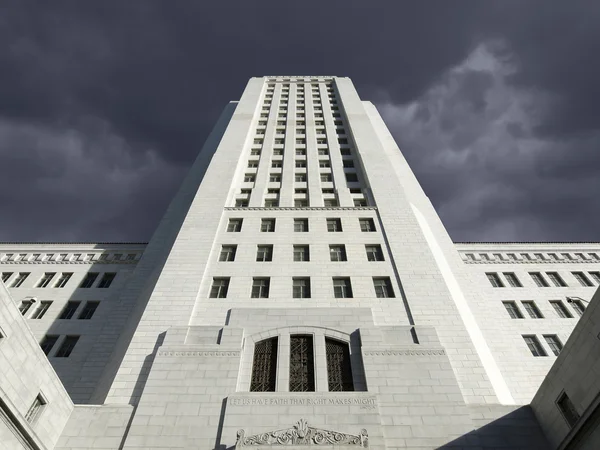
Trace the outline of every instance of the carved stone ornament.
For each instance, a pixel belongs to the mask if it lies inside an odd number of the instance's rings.
[[[262,446],[266,447],[275,446],[334,446],[341,448],[348,446],[352,446],[360,448],[368,448],[368,435],[366,430],[362,429],[358,435],[352,435],[334,431],[318,429],[311,427],[305,419],[300,419],[292,428],[262,433],[246,437],[243,429],[238,430],[235,449],[239,450],[244,448]]]

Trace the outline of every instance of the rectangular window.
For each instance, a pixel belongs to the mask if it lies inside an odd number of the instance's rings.
[[[248,200],[242,199],[237,199],[235,203],[235,207],[241,208],[248,207]]]
[[[269,181],[270,182],[281,182],[281,175],[279,174],[270,174]]]
[[[536,319],[543,318],[543,317],[537,306],[534,301],[522,301],[523,306],[526,311],[531,318]]]
[[[57,335],[46,335],[42,340],[40,343],[40,346],[45,355],[48,356],[54,346],[58,340],[59,336]]]
[[[332,182],[332,174],[330,173],[326,173],[324,174],[320,174],[320,181],[323,182]]]
[[[52,301],[42,301],[34,311],[31,317],[29,318],[34,319],[42,319],[52,303]]]
[[[306,174],[302,174],[299,173],[295,174],[295,182],[306,182],[307,180],[307,176]]]
[[[251,298],[269,298],[270,278],[253,278],[253,281],[251,293]]]
[[[273,155],[276,156],[283,156],[284,152],[284,150],[279,148],[275,148],[274,150],[273,148]],[[283,167],[280,165],[276,167]],[[274,165],[273,167],[275,167]]]
[[[319,160],[319,167],[322,168],[330,168],[331,166],[330,161],[326,160]]]
[[[360,228],[362,232],[375,232],[376,230],[374,222],[375,221],[371,218],[362,218],[360,219],[359,220]]]
[[[547,343],[549,347],[555,356],[558,356],[562,350],[563,346],[560,340],[557,335],[543,335],[543,336]]]
[[[354,161],[350,159],[346,159],[344,160],[343,161],[343,167],[346,168],[354,168]]]
[[[351,150],[348,148],[344,148],[340,149],[341,156],[351,156]]]
[[[258,161],[255,161],[253,160],[248,162],[248,166],[246,167],[251,168],[258,168]]]
[[[373,244],[371,245],[365,245],[365,248],[367,256],[368,261],[384,261],[384,256],[380,245],[377,245]]]
[[[310,282],[310,278],[293,278],[293,298],[311,298]]]
[[[592,282],[589,279],[583,272],[572,272],[573,275],[582,286],[589,287],[593,286]]]
[[[570,303],[573,308],[579,316],[582,316],[585,311],[585,306],[584,306],[582,301],[568,297],[567,298],[567,302]]]
[[[66,337],[54,356],[57,357],[69,357],[76,345],[79,339],[79,336],[66,336]]]
[[[274,232],[275,230],[275,224],[276,222],[274,218],[270,218],[266,219],[261,219],[261,226],[260,231],[263,232]]]
[[[334,207],[338,206],[338,204],[337,199],[333,198],[335,199],[324,199],[324,206],[327,207]]]
[[[557,287],[566,287],[567,285],[560,275],[556,272],[547,272],[546,274],[552,283]]]
[[[100,273],[89,272],[91,273],[87,273],[85,277],[79,287],[82,288],[91,288],[96,280],[99,274]]]
[[[351,283],[350,278],[345,277],[343,278],[333,278],[334,298],[353,298]]]
[[[290,335],[290,342],[289,382],[289,392],[311,392],[315,391],[314,360],[314,348],[312,335]]]
[[[266,199],[264,203],[264,206],[267,208],[278,207],[279,205],[279,200],[277,199]]]
[[[306,168],[306,161],[304,160],[296,160],[295,163],[295,167],[298,168]]]
[[[237,245],[223,245],[219,256],[219,261],[226,262],[230,262],[235,260],[236,251],[237,249]]]
[[[7,283],[9,279],[12,275],[14,273],[10,272],[3,272],[1,275],[1,281],[5,283]]]
[[[512,287],[522,287],[522,285],[519,280],[515,273],[509,272],[511,273],[503,273],[503,274],[507,280],[509,285]]]
[[[310,261],[309,246],[307,245],[294,245],[293,248],[293,257],[294,261]]]
[[[497,288],[504,287],[504,285],[501,280],[497,273],[486,273],[486,275],[489,281],[493,287]]]
[[[377,298],[391,298],[395,297],[390,278],[388,277],[374,277],[373,282],[376,295]]]
[[[19,308],[19,310],[23,316],[28,312],[32,305],[33,305],[34,302],[35,301],[27,299],[29,300],[23,300],[20,305]]]
[[[367,202],[366,199],[362,198],[364,199],[354,199],[353,202],[355,207],[363,207],[367,206]]]
[[[596,283],[600,284],[600,272],[589,272],[589,274]]]
[[[245,174],[244,177],[243,182],[254,182],[255,180],[255,175],[251,174]]]
[[[538,339],[535,335],[523,335],[523,338],[527,346],[531,352],[533,356],[538,357],[547,356]]]
[[[572,428],[580,418],[580,415],[577,411],[574,405],[570,399],[565,392],[562,392],[556,402],[558,408],[563,416],[567,422],[570,428]]]
[[[25,419],[27,422],[32,424],[35,423],[43,411],[44,408],[47,403],[45,399],[43,398],[41,394],[38,394],[26,414]]]
[[[347,183],[348,182],[358,182],[358,177],[356,173],[346,173],[345,175]]]
[[[295,154],[298,156],[306,156],[306,150],[304,149],[296,149]],[[297,165],[296,167],[298,167]]]
[[[256,261],[261,262],[268,262],[272,261],[273,247],[272,245],[258,245],[257,248],[257,252]]]
[[[97,286],[99,288],[109,288],[111,285],[116,276],[116,273],[104,273],[104,274]]]
[[[524,318],[522,314],[514,301],[504,301],[503,304],[510,317],[513,319],[520,319]]]
[[[318,149],[318,155],[321,156],[328,156],[329,154],[329,153],[328,149]]]
[[[545,279],[540,272],[531,272],[530,275],[533,280],[538,287],[549,287],[548,283]]]
[[[58,318],[59,319],[71,319],[75,313],[81,302],[79,301],[68,301],[66,305],[61,312],[61,313]]]
[[[303,218],[301,219],[294,219],[294,232],[308,232],[309,230],[309,223],[307,218]]]
[[[347,261],[345,246],[346,245],[331,245],[329,246],[330,254],[330,260],[336,262],[340,262]]]
[[[227,232],[240,232],[242,228],[242,224],[243,220],[244,219],[238,218],[234,219],[229,219],[227,230]]]
[[[80,320],[87,320],[91,319],[99,305],[99,301],[89,301],[85,304],[84,308],[77,318]]]
[[[308,205],[308,201],[305,199],[295,199],[294,202],[294,207],[307,207]]]
[[[328,218],[330,219],[326,219],[328,232],[341,232],[342,230],[342,226],[341,219],[337,218]]]
[[[559,317],[564,318],[571,318],[573,317],[564,304],[561,300],[551,300],[550,303],[556,312]]]
[[[211,298],[226,298],[230,281],[230,278],[213,278],[213,282],[211,288],[209,296]]]
[[[18,275],[13,282],[11,286],[12,288],[16,288],[20,287],[27,278],[28,277],[30,273],[19,273]]]
[[[36,287],[41,288],[46,288],[50,283],[52,279],[56,274],[57,273],[45,273],[42,277],[38,283]]]
[[[273,160],[271,166],[273,168],[282,168],[283,164],[282,165],[282,161],[278,160]]]

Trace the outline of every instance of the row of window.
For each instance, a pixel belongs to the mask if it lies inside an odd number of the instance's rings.
[[[342,221],[340,218],[327,218],[326,220],[327,232],[343,232]],[[309,218],[295,218],[293,221],[294,232],[309,232]],[[275,232],[276,224],[276,218],[261,218],[260,232]],[[361,232],[374,232],[376,231],[374,219],[370,218],[359,218],[359,224]],[[227,232],[241,232],[243,223],[243,218],[230,218],[228,222]]]
[[[580,252],[570,253],[555,253],[552,252],[548,253],[494,253],[490,254],[486,253],[482,253],[478,254],[480,261],[529,261],[534,262],[543,261],[547,262],[568,261],[588,261],[592,260],[596,261],[600,261],[600,256],[596,253],[584,253]],[[465,255],[467,261],[479,261],[474,253],[466,253]]]
[[[345,244],[335,244],[329,246],[330,261],[339,262],[347,261],[347,256]],[[365,247],[366,256],[368,261],[384,261],[384,255],[380,244],[366,244]],[[272,262],[274,245],[257,245],[256,262]],[[301,261],[303,262],[310,261],[310,245],[293,245],[293,261]],[[238,245],[222,245],[219,257],[219,261],[226,262],[231,262],[235,261]]]
[[[261,119],[268,119],[270,107],[263,107],[260,116]],[[287,119],[287,110],[279,110],[277,117],[279,119]],[[305,119],[305,115],[304,111],[296,111],[296,119]],[[341,116],[338,110],[332,110],[332,117],[335,119],[339,119]],[[315,119],[323,119],[323,115],[322,110],[314,114]],[[316,123],[322,123],[322,121],[317,120]]]
[[[312,335],[290,335],[289,381],[289,392],[315,392],[315,354]],[[257,392],[272,392],[276,391],[278,347],[278,338],[274,337],[255,343],[250,387],[250,391]],[[334,339],[325,338],[325,345],[328,386],[328,391],[353,391],[354,387],[349,348],[348,344]]]
[[[296,159],[294,163],[295,168],[307,168],[308,159]],[[318,162],[319,168],[331,168],[331,161],[328,159],[320,159]],[[281,159],[271,160],[271,168],[283,168],[283,160]],[[353,159],[343,159],[343,167],[349,169],[355,168]],[[247,168],[253,169],[258,168],[261,160],[250,159]],[[250,173],[245,174],[244,182],[254,182],[254,174]],[[307,152],[303,149],[297,149],[296,154],[300,156],[305,156]],[[346,172],[346,176],[354,174],[351,172]]]
[[[37,288],[45,288],[49,287],[60,288],[64,288],[73,275],[71,272],[58,274],[54,272],[45,272],[35,286]],[[24,282],[29,276],[31,272],[19,272],[10,284],[9,282],[14,272],[2,272],[1,279],[8,287],[13,288],[21,287]],[[97,272],[88,272],[79,286],[79,288],[89,288],[93,287],[100,274]],[[116,273],[108,272],[103,274],[96,286],[98,288],[109,288],[116,277]],[[52,282],[56,279],[53,285]]]
[[[341,160],[344,168],[354,168],[354,162],[350,159],[346,158]],[[340,148],[340,152],[341,156],[352,156],[352,150],[349,148]],[[305,148],[298,148],[294,151],[296,156],[307,156],[307,152]],[[318,148],[318,156],[329,156],[330,154],[328,148]],[[284,149],[278,148],[273,149],[273,156],[284,156]],[[252,148],[250,154],[252,156],[260,156],[262,153],[259,148]],[[272,162],[280,161],[281,163],[282,159],[276,159]],[[302,168],[307,166],[298,165],[297,168]],[[249,168],[257,168],[257,166],[250,166],[249,164]],[[254,142],[254,144],[260,144],[263,142]],[[320,168],[326,168],[331,166],[323,166]],[[280,168],[283,166],[277,165],[276,168]],[[295,162],[304,161],[300,159]]]
[[[528,272],[537,287],[550,287],[550,284],[547,279],[556,287],[567,287],[568,285],[558,272],[547,272],[544,274],[540,272]],[[594,285],[588,276],[583,272],[571,272],[571,273],[581,286],[589,287],[593,287]],[[504,272],[503,275],[510,287],[524,287],[514,272]],[[489,272],[485,274],[493,287],[505,287],[505,285],[498,273],[493,272]],[[596,283],[600,284],[600,272],[594,271],[596,272],[589,272],[589,276],[594,279]]]
[[[548,356],[548,354],[542,345],[540,341],[536,335],[522,335],[523,338],[527,346],[531,352],[533,356],[538,357],[543,357]],[[554,355],[558,356],[563,347],[561,342],[557,335],[543,335],[544,340]]]
[[[324,198],[323,201],[323,207],[335,207],[339,206],[338,198]],[[279,198],[273,199],[265,199],[264,204],[264,208],[279,207]],[[368,201],[364,198],[356,198],[352,200],[355,207],[364,207],[368,206]],[[310,206],[307,198],[302,199],[294,199],[294,207],[306,207]],[[245,208],[249,206],[249,199],[237,199],[235,203],[235,207],[241,208]]]
[[[65,358],[70,356],[76,345],[80,337],[79,335],[66,335],[62,342],[58,348],[52,356],[59,358]],[[46,356],[51,356],[50,354],[57,343],[62,336],[56,335],[45,335],[40,344],[42,350]]]
[[[113,254],[111,259],[109,253],[97,253],[83,254],[79,253],[73,254],[63,253],[59,254],[49,253],[50,254],[36,253],[31,254],[25,253],[16,254],[12,253],[6,253],[0,259],[0,261],[5,262],[71,262],[94,261],[134,261],[136,258],[136,254],[127,254],[124,259],[122,254]]]
[[[42,319],[51,306],[54,301],[41,301],[37,307],[34,307],[36,301],[32,299],[25,299],[20,304],[19,309],[22,315],[26,316],[33,308],[33,312],[29,315],[28,319]],[[57,319],[72,319],[82,302],[80,301],[68,301],[59,315]],[[87,301],[77,318],[80,320],[88,320],[92,318],[99,305],[100,301]]]
[[[530,318],[538,319],[545,318],[542,314],[534,301],[530,300],[520,302]],[[573,318],[573,316],[562,300],[550,300],[549,302],[557,314],[561,318]],[[503,301],[503,304],[509,315],[513,319],[523,319],[524,317],[516,301]],[[582,301],[569,298],[568,302],[570,303],[574,311],[580,316],[585,312],[585,307]]]
[[[311,298],[311,283],[309,277],[292,277],[292,298]],[[334,296],[336,298],[353,298],[353,293],[350,277],[332,277]],[[395,297],[391,281],[389,277],[372,277],[376,297],[381,298],[391,298]],[[269,298],[270,284],[270,277],[254,277],[252,281],[251,294],[250,298]],[[230,277],[214,277],[209,295],[210,298],[226,298],[230,283]]]

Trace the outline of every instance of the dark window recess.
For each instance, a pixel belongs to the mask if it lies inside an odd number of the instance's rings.
[[[329,391],[354,391],[350,358],[350,354],[348,344],[333,339],[325,338],[328,381]]]
[[[46,335],[40,343],[40,346],[45,355],[48,355],[56,343],[58,339],[59,336],[55,335]]]
[[[255,344],[252,373],[250,387],[250,391],[255,392],[271,392],[275,391],[276,383],[276,372],[277,358],[278,340],[276,337],[261,341]]]
[[[289,388],[290,392],[311,392],[315,391],[314,369],[313,338],[309,335],[292,335],[290,338],[290,356],[289,379]]]
[[[85,277],[80,286],[80,288],[91,288],[93,285],[99,274],[100,273],[87,273]]]
[[[69,357],[76,345],[79,339],[79,336],[66,336],[66,337],[62,344],[54,356],[57,357]]]
[[[91,302],[87,302],[84,308],[80,314],[78,318],[78,319],[83,320],[87,320],[91,319],[99,305],[99,301],[89,301]]]
[[[71,319],[79,306],[81,302],[77,301],[69,301],[62,311],[58,318],[61,319]]]
[[[559,397],[556,402],[559,409],[565,419],[571,429],[579,419],[580,415],[577,411],[574,405],[570,399],[564,391]]]
[[[99,283],[97,287],[100,288],[109,288],[113,281],[116,275],[116,273],[105,273]]]

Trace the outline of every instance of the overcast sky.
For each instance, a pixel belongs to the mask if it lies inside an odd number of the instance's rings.
[[[5,0],[0,10],[0,241],[147,241],[227,101],[239,99],[249,77],[280,74],[350,76],[363,99],[375,102],[454,241],[600,241],[600,4],[599,0],[403,1],[235,1],[51,1]]]

